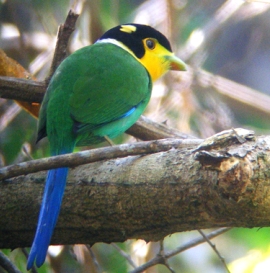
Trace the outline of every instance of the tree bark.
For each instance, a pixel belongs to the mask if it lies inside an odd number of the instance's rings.
[[[225,131],[206,140],[198,146],[189,144],[186,148],[172,148],[166,151],[145,155],[131,156],[91,163],[70,169],[67,184],[60,215],[52,240],[52,244],[67,244],[82,243],[93,244],[97,242],[121,242],[131,238],[141,238],[147,241],[156,241],[171,233],[191,230],[226,226],[231,227],[258,227],[269,226],[270,220],[270,201],[269,190],[270,176],[269,172],[270,158],[270,137],[262,136],[255,138],[250,130],[235,130]],[[12,248],[30,246],[35,230],[46,175],[45,171],[0,181],[0,248]]]

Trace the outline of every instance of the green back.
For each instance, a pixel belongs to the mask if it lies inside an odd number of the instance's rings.
[[[132,55],[116,45],[108,43],[97,43],[93,45],[85,47],[77,51],[64,60],[56,71],[51,81],[47,91],[41,108],[39,125],[38,127],[39,133],[43,136],[47,134],[53,150],[63,147],[72,142],[78,145],[83,145],[95,143],[103,140],[104,135],[112,138],[122,133],[130,127],[137,120],[144,110],[150,98],[151,94],[152,84],[148,72]],[[124,116],[131,109],[133,109],[129,115]]]

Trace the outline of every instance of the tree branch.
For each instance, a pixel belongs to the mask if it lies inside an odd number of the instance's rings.
[[[53,60],[51,65],[50,74],[46,80],[47,84],[50,80],[55,71],[61,62],[66,58],[69,39],[72,33],[75,29],[75,25],[78,17],[80,16],[71,9],[68,14],[64,24],[61,24],[58,31],[57,41],[54,54]]]
[[[40,82],[31,80],[24,79],[12,77],[6,77],[0,76],[0,98],[2,98],[18,100],[29,102],[35,102],[40,103],[42,100],[44,96],[46,90],[46,86],[44,82]]]
[[[141,116],[139,120],[130,128],[125,132],[137,138],[143,140],[155,140],[167,138],[171,138],[190,139],[194,139],[196,138],[192,136],[187,134],[182,133],[175,129],[163,124],[155,122],[149,119],[144,116]],[[197,141],[201,142],[199,141],[197,137]]]
[[[175,146],[168,150],[147,155],[139,155],[96,162],[70,169],[64,198],[58,223],[51,244],[64,244],[124,241],[129,238],[141,238],[147,241],[154,241],[159,240],[169,234],[182,231],[226,226],[230,227],[234,226],[243,227],[268,226],[270,219],[270,199],[268,194],[270,155],[270,138],[262,136],[255,138],[250,131],[242,130],[231,130],[210,138],[199,145],[189,145],[186,149]],[[41,172],[5,180],[0,183],[0,248],[12,248],[30,245],[35,229],[46,173]],[[131,144],[131,148],[141,144]]]
[[[230,270],[229,270],[224,258],[221,255],[216,247],[211,241],[212,240],[209,240],[208,236],[205,235],[203,231],[199,229],[198,231],[202,236],[205,240],[210,246],[216,254],[223,265],[227,273],[230,273]]]
[[[41,103],[45,93],[46,89],[46,83],[42,82],[35,81],[22,79],[11,77],[0,77],[0,98],[12,99],[22,101],[34,102]],[[131,127],[131,128],[127,130],[127,133],[139,139],[144,140],[154,140],[166,138],[179,138],[183,139],[190,138],[195,138],[192,136],[187,134],[181,133],[179,131],[162,124],[153,121],[143,116]]]
[[[21,273],[21,271],[19,271],[17,267],[11,262],[7,256],[5,256],[1,251],[0,253],[0,267],[1,267],[7,271],[7,272],[12,273]]]
[[[198,245],[206,242],[206,241],[204,237],[199,237],[195,239],[185,244],[184,244],[172,251],[165,252],[163,256],[158,255],[152,259],[148,261],[147,262],[131,271],[129,272],[132,273],[137,273],[144,272],[146,269],[158,264],[161,264],[163,259],[168,259],[178,254]],[[208,240],[212,239],[230,230],[230,228],[220,228],[220,229],[213,231],[206,236]]]
[[[187,147],[190,145],[199,144],[203,141],[193,139],[189,140],[184,140],[167,139],[161,140],[137,143],[135,144],[124,144],[117,146],[101,148],[102,149],[95,149],[74,153],[67,154],[25,162],[20,163],[5,167],[0,169],[0,180],[2,180],[13,177],[50,169],[61,167],[74,167],[85,164],[109,159],[125,157],[131,155],[139,155],[150,154],[169,150],[175,148]]]

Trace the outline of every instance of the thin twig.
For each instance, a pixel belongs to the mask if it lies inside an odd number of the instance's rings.
[[[124,144],[116,146],[96,149],[63,155],[46,158],[24,162],[8,166],[0,169],[0,180],[1,180],[21,175],[25,175],[30,173],[62,167],[73,167],[89,163],[116,158],[120,158],[132,155],[139,155],[155,153],[167,151],[173,148],[187,148],[192,146],[190,145],[199,145],[201,142],[201,140],[191,139],[184,140],[176,139],[162,139],[164,140],[159,140],[143,142],[139,142],[131,144]]]
[[[21,271],[19,271],[17,267],[13,264],[7,256],[5,256],[0,250],[0,266],[9,273],[21,273]]]
[[[85,245],[89,252],[94,264],[95,268],[98,273],[101,273],[102,271],[102,270],[99,264],[93,251],[90,245],[88,244]]]
[[[159,255],[164,258],[163,263],[168,269],[171,273],[175,273],[175,272],[170,266],[168,263],[167,259],[164,257],[164,252],[165,254],[164,247],[164,239],[160,241],[160,248]]]
[[[113,243],[110,244],[120,253],[121,257],[122,256],[126,259],[133,268],[136,268],[137,266],[129,255],[125,252],[119,247],[118,246],[117,244]]]
[[[30,160],[34,160],[35,159],[31,156],[30,152],[30,148],[28,143],[24,143],[22,147],[22,151],[26,157]]]
[[[72,9],[71,9],[68,14],[64,24],[61,24],[59,28],[55,50],[53,60],[51,65],[50,74],[48,78],[47,77],[46,82],[47,84],[50,80],[50,79],[61,62],[66,58],[69,39],[72,33],[75,29],[75,25],[79,14],[78,14]]]
[[[15,117],[19,114],[22,109],[20,106],[14,103],[15,104],[10,105],[3,115],[0,118],[0,132],[4,130]]]
[[[172,257],[186,250],[196,246],[200,244],[205,242],[205,238],[199,237],[179,247],[172,251],[168,252],[165,253],[163,257],[162,257],[159,255],[158,255],[144,264],[129,272],[132,273],[140,273],[153,266],[162,263],[165,257],[167,259]],[[226,232],[232,228],[220,228],[208,234],[206,238],[211,239],[220,235],[221,234]]]
[[[222,257],[216,247],[205,234],[202,230],[198,229],[198,231],[211,247],[217,255],[225,268],[228,273],[230,273],[230,270],[228,268],[224,258]]]

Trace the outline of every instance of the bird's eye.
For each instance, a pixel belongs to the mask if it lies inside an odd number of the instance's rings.
[[[146,41],[146,45],[149,49],[153,50],[155,47],[155,41],[152,39],[147,39]]]

